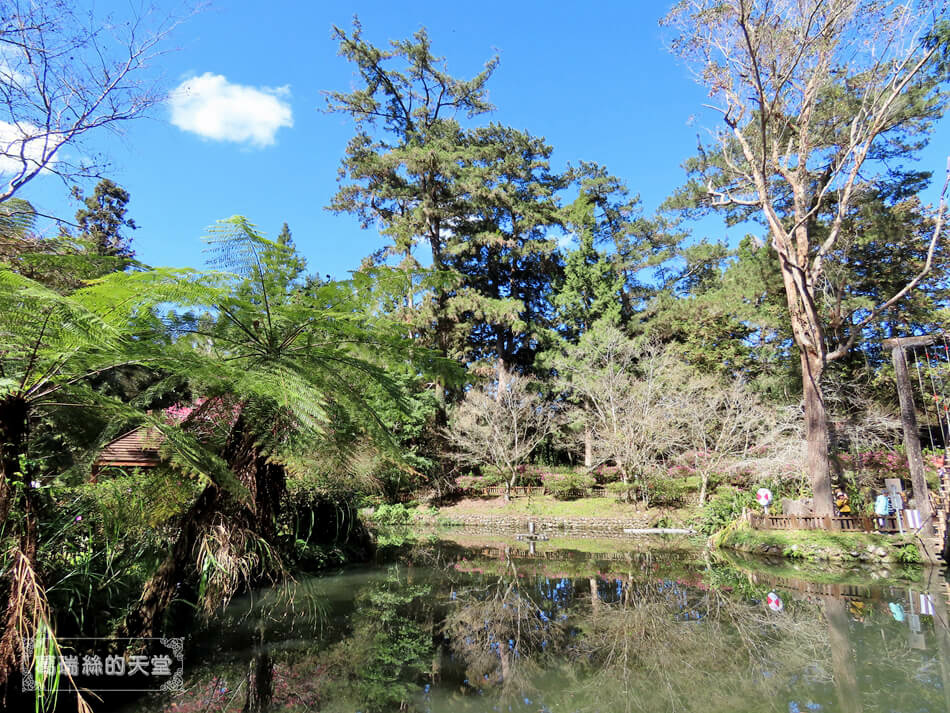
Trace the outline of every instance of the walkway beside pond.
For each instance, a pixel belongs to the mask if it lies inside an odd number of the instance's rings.
[[[946,563],[948,556],[947,536],[950,517],[950,470],[942,469],[939,491],[930,499],[934,512],[933,527],[926,521],[920,523],[920,516],[914,517],[912,510],[899,510],[892,516],[864,516],[858,515],[836,516],[761,514],[748,511],[743,516],[754,530],[815,530],[848,533],[861,533],[908,534],[918,540],[926,560],[932,563]]]

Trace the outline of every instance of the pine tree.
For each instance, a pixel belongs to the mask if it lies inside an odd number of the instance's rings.
[[[85,197],[78,187],[73,188],[73,196],[85,205],[76,212],[75,219],[80,235],[90,241],[96,254],[103,256],[130,259],[134,256],[129,237],[123,233],[125,229],[134,230],[138,228],[134,220],[127,217],[127,206],[130,200],[130,193],[109,179],[101,179],[95,188],[92,196]]]
[[[366,227],[377,223],[390,242],[377,256],[378,260],[396,256],[408,275],[420,265],[414,252],[420,245],[428,248],[432,270],[443,271],[447,266],[447,244],[458,221],[467,212],[462,174],[472,152],[457,117],[474,117],[492,110],[485,86],[497,64],[497,58],[488,62],[483,71],[467,81],[447,74],[444,59],[433,54],[429,37],[423,28],[410,39],[392,42],[389,50],[378,49],[364,39],[361,26],[356,19],[351,33],[335,26],[334,31],[342,55],[355,65],[363,85],[351,93],[329,92],[328,110],[351,115],[358,131],[349,143],[341,168],[341,187],[329,206],[332,211],[355,213]],[[444,355],[448,355],[452,322],[448,290],[437,286],[431,299],[432,326],[422,335]],[[416,308],[414,287],[410,287],[404,299],[409,310]]]
[[[454,227],[448,265],[462,276],[462,285],[475,299],[461,307],[460,319],[467,343],[456,351],[467,362],[480,364],[503,379],[507,373],[532,370],[535,356],[549,338],[547,332],[555,326],[550,301],[551,286],[560,279],[562,264],[553,235],[562,226],[558,193],[566,184],[566,178],[549,170],[552,147],[528,133],[493,124],[469,133],[476,156],[470,167],[471,191],[466,213]]]

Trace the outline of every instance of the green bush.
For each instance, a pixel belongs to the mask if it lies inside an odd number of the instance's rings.
[[[487,466],[482,469],[481,481],[484,486],[493,486],[504,485],[508,480],[508,474],[494,467],[487,467]]]
[[[610,466],[602,464],[602,465],[596,467],[593,472],[597,480],[597,482],[606,485],[612,483],[619,482],[621,478],[621,474],[620,469],[616,466]]]
[[[390,526],[406,526],[412,521],[412,514],[411,510],[401,503],[395,504],[383,504],[373,513],[373,520],[377,525]]]
[[[496,470],[492,469],[483,475],[476,475],[470,474],[458,477],[456,481],[458,488],[465,492],[473,493],[477,493],[485,488],[494,486],[503,485],[508,481],[505,475]]]
[[[709,536],[721,530],[734,521],[741,515],[743,508],[752,508],[756,503],[754,494],[749,491],[743,491],[728,487],[721,487],[711,499],[701,509],[694,523],[695,529]]]
[[[897,561],[901,563],[910,564],[919,564],[923,561],[919,551],[916,545],[912,543],[909,543],[902,546],[897,552]]]
[[[556,474],[550,473],[543,476],[545,489],[557,499],[569,499],[584,495],[595,483],[595,477],[583,473]]]
[[[618,481],[616,482],[609,482],[604,486],[606,490],[617,498],[618,500],[625,501],[629,500],[635,496],[637,485],[633,482],[629,482],[625,483]]]
[[[694,475],[683,478],[683,484],[687,492],[693,492],[698,493],[702,487],[702,475]],[[721,477],[717,474],[710,474],[707,489],[710,492],[714,491],[719,485],[721,481]]]
[[[650,480],[648,484],[649,501],[651,506],[660,507],[679,507],[685,504],[686,498],[690,490],[688,479],[684,478],[656,478]]]
[[[487,472],[482,476],[483,485],[487,487],[505,485],[508,480],[507,474],[494,469]]]

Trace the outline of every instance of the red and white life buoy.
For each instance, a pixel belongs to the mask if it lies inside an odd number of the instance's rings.
[[[768,605],[770,609],[777,612],[782,611],[783,607],[783,603],[780,597],[773,591],[768,594],[766,600]]]

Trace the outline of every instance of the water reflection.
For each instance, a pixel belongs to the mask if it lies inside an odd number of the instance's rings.
[[[853,575],[800,577],[785,564],[780,570],[695,552],[618,551],[588,554],[538,545],[535,553],[504,543],[487,543],[475,548],[443,543],[411,548],[389,563],[311,579],[236,601],[213,629],[193,639],[190,689],[180,697],[139,702],[136,711],[396,711],[580,711],[824,712],[950,711],[950,631],[947,626],[947,582],[931,571],[910,586]],[[768,606],[770,592],[782,601],[778,612]]]

